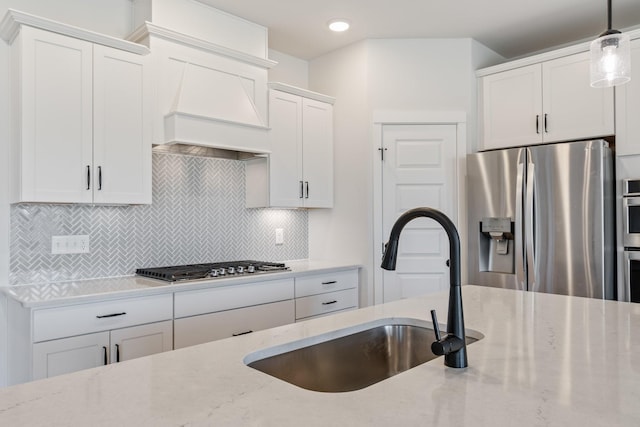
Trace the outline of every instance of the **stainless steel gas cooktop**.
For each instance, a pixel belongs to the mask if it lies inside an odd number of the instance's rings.
[[[146,277],[171,282],[230,277],[270,273],[291,270],[285,264],[281,263],[268,262],[248,260],[236,261],[210,263],[161,267],[145,268],[137,269],[135,274]]]

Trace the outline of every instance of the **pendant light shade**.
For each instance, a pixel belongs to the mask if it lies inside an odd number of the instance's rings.
[[[630,53],[630,40],[629,36],[611,28],[611,0],[608,0],[608,29],[597,39],[592,42],[590,46],[590,57],[591,81],[590,83],[592,87],[610,87],[627,83],[630,79],[631,58]]]

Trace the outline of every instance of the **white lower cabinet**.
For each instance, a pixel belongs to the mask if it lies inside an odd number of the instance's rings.
[[[41,379],[108,364],[109,331],[37,343],[33,345],[33,380]]]
[[[288,300],[231,310],[183,318],[175,320],[175,341],[174,345],[176,349],[230,337],[242,335],[257,331],[287,324],[293,323],[294,300]]]
[[[199,290],[180,292],[175,293],[174,348],[180,348],[261,330],[292,323],[295,321],[294,289],[294,279],[283,279],[258,282]]]
[[[32,329],[31,342],[31,364],[24,367],[23,373],[18,369],[12,383],[40,379],[144,356],[173,349],[173,294],[165,294],[146,297],[132,298],[31,310],[20,309],[21,317],[30,321],[19,325],[26,330]]]
[[[341,311],[358,308],[358,290],[359,276],[358,269],[349,270],[299,277],[295,278],[295,305],[296,321],[325,315]]]
[[[33,380],[40,379],[123,361],[171,350],[172,346],[172,320],[150,324],[59,339],[37,343],[33,344]]]

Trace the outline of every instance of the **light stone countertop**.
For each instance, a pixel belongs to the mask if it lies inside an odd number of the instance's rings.
[[[236,285],[252,282],[267,281],[315,274],[326,273],[349,269],[359,268],[359,265],[339,263],[329,261],[298,260],[284,262],[292,270],[266,274],[252,275],[248,274],[228,278],[204,279],[172,283],[138,276],[129,276],[57,282],[42,284],[19,285],[0,287],[0,292],[21,303],[24,307],[37,308],[101,301],[129,297],[147,296],[173,292]]]
[[[394,318],[415,318],[429,320],[429,309],[436,308],[441,318],[446,319],[447,292],[404,300],[312,320],[35,382],[0,389],[0,426],[107,426],[120,425],[145,426],[360,426],[640,426],[640,304],[626,303],[470,286],[463,286],[463,295],[466,327],[484,334],[484,338],[468,346],[469,367],[461,370],[444,367],[442,357],[360,390],[342,393],[320,393],[299,388],[245,366],[242,358],[255,351],[380,319]]]

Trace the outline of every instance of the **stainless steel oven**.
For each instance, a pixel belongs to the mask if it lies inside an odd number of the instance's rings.
[[[640,249],[636,250],[624,250],[624,267],[626,291],[629,298],[628,300],[632,302],[640,303]]]
[[[623,243],[625,248],[638,248],[640,251],[640,179],[628,179],[623,182]]]
[[[624,262],[624,281],[626,301],[636,302],[640,303],[640,179],[628,179],[623,181],[623,238],[624,252],[623,256]]]

